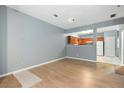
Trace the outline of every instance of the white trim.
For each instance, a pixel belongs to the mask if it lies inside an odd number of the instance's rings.
[[[67,57],[63,57],[61,58],[60,58],[49,61],[39,64],[31,66],[24,68],[14,71],[0,75],[0,77],[3,77],[8,75],[13,74],[26,70],[34,68],[40,66],[50,63],[58,61],[66,58]]]
[[[66,56],[65,58],[75,59],[78,60],[91,62],[95,62],[100,63],[98,61],[85,59],[81,58],[73,57]],[[105,63],[115,65],[123,66],[124,65],[115,64],[104,62],[102,63]]]
[[[124,31],[122,31],[121,34],[121,66],[123,66],[124,64],[124,42],[123,44],[124,40],[123,42],[124,38]]]
[[[92,60],[85,59],[81,58],[73,57],[66,56],[65,58],[67,58],[79,60],[92,62],[96,62],[98,61]]]

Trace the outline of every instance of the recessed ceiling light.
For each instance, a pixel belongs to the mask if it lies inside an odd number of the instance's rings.
[[[69,18],[68,21],[69,23],[73,23],[77,21],[76,20],[75,18]]]
[[[58,17],[58,15],[56,14],[52,15],[55,17]]]

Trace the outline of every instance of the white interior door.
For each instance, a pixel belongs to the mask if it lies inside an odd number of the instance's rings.
[[[105,56],[115,56],[115,37],[113,36],[108,36],[110,37],[105,37]]]

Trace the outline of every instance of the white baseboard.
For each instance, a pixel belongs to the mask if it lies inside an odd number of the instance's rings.
[[[26,70],[34,68],[40,66],[50,63],[54,62],[67,58],[79,60],[91,62],[98,62],[94,60],[82,59],[84,58],[71,57],[67,56],[65,57],[64,57],[56,59],[46,62],[39,64],[31,66],[17,70],[17,71],[10,72],[5,74],[0,75],[0,77],[2,77],[12,74],[20,72]]]
[[[79,60],[91,62],[96,62],[98,61],[92,60],[85,59],[81,58],[73,57],[66,56],[65,58],[67,58]],[[112,65],[124,66],[124,65],[120,64],[121,65],[117,64],[112,64]],[[106,62],[103,63],[111,64]]]
[[[92,60],[85,59],[81,58],[73,57],[66,56],[65,58],[67,58],[79,60],[92,62],[96,62],[98,61]]]
[[[34,68],[40,66],[50,63],[55,62],[66,58],[64,57],[56,59],[50,61],[39,64],[31,66],[17,70],[18,71],[14,71],[0,75],[0,77],[2,77],[12,74],[20,72],[26,70]]]

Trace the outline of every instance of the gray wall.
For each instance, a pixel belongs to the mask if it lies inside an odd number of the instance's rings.
[[[6,66],[6,72],[10,72],[13,71],[30,66],[38,64],[52,60],[63,57],[65,57],[65,43],[64,30],[62,29],[47,23],[32,17],[15,11],[11,9],[7,8],[7,34],[6,32],[7,38],[7,46],[6,51],[7,49],[7,56],[6,54],[7,59]],[[5,14],[4,16],[6,16]]]
[[[96,54],[95,56],[96,51],[94,50],[96,50],[94,46],[92,45],[79,45],[81,46],[73,45],[67,45],[66,49],[67,48],[66,50],[68,51],[66,51],[67,55],[67,56],[71,57],[75,57],[85,59],[92,60],[96,60]]]
[[[6,72],[6,38],[7,24],[6,26],[7,18],[7,12],[6,7],[2,6],[0,6],[0,74],[2,74]]]
[[[68,45],[67,43],[66,50],[66,56],[71,57],[75,57],[84,59],[93,60],[95,61],[96,59],[96,29],[93,30],[94,32],[92,36],[93,38],[93,44],[89,45],[79,45],[81,46],[73,45]]]
[[[8,54],[7,58],[8,64],[7,62],[8,68],[8,72],[11,71],[12,71],[29,66],[42,63],[47,61],[63,57],[65,56],[65,42],[64,33],[63,29],[56,27],[44,22],[31,17],[21,13],[16,12],[10,9],[8,9],[7,17],[8,17],[7,23],[8,28],[7,39],[8,42],[6,43],[8,44],[7,49],[7,54]]]

